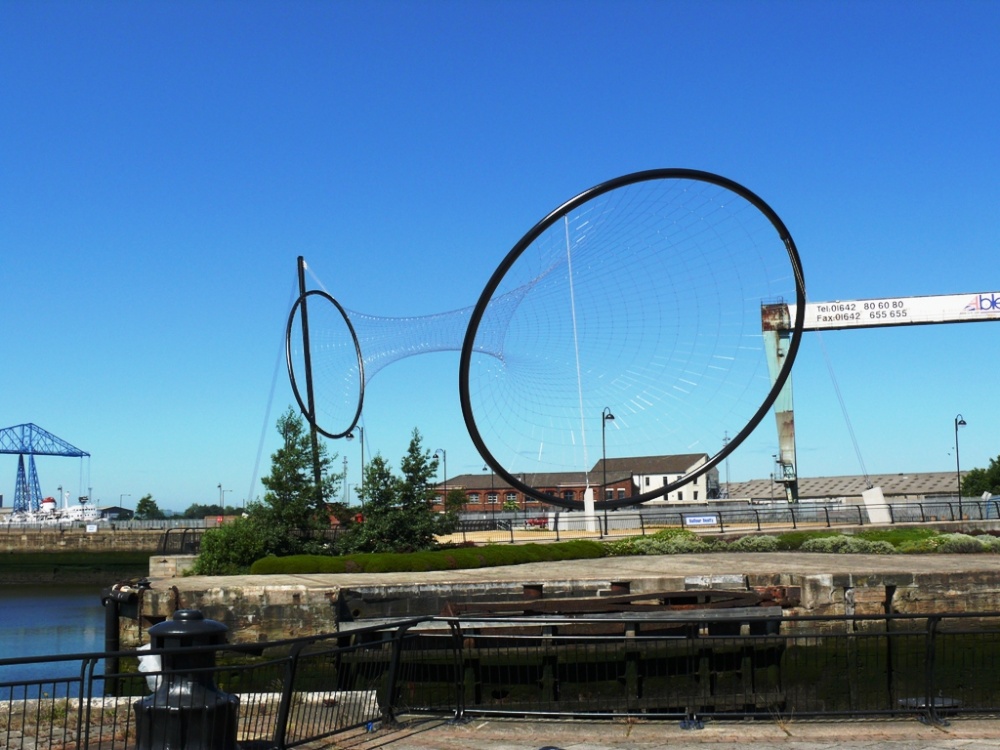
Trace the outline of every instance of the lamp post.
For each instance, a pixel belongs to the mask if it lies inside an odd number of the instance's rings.
[[[606,425],[608,421],[613,421],[615,418],[609,407],[605,407],[602,411],[602,466],[603,474],[602,493],[604,501],[607,502],[607,480],[606,457]],[[604,533],[607,533],[607,507],[605,504],[604,511]]]
[[[482,471],[490,470],[491,474],[491,495],[495,495],[495,473],[492,468],[485,464]],[[494,498],[494,502],[492,503],[491,512],[494,518],[495,523],[495,514],[496,498]]]
[[[726,484],[725,498],[729,500],[730,494],[730,486],[729,463],[728,453],[725,462]],[[728,446],[730,440],[727,432],[724,433],[723,446]]]
[[[120,498],[119,507],[124,509],[123,500],[124,497],[132,497],[130,496],[132,495],[123,493],[124,494],[120,494]]]
[[[360,467],[361,471],[361,481],[360,481],[358,493],[363,513],[365,505],[364,492],[364,473],[365,469],[364,446],[364,431],[362,426],[358,425],[354,428],[358,431],[361,451],[361,463]],[[346,436],[348,440],[354,439],[354,433],[352,432]]]
[[[447,480],[447,462],[445,449],[441,448],[434,451],[435,456],[439,453],[441,454],[443,461],[442,501],[442,509],[444,509],[447,498],[447,488],[446,484]]]
[[[349,493],[347,481],[348,469],[348,460],[345,454],[342,461],[343,465],[342,479],[341,483],[346,505],[349,506]]]
[[[959,520],[963,520],[963,514],[961,488],[960,459],[959,456],[959,427],[963,427],[967,424],[961,414],[957,414],[954,421],[955,437],[956,473],[959,511]]]

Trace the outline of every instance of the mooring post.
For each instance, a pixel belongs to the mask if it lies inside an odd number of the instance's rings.
[[[219,690],[214,683],[215,651],[201,648],[226,643],[227,626],[214,620],[206,620],[199,610],[177,610],[172,618],[149,628],[152,650],[169,649],[160,654],[163,674],[154,693],[133,703],[138,750],[237,750],[237,726],[239,698]]]

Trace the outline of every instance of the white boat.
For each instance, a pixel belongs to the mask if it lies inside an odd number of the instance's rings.
[[[105,522],[98,508],[90,504],[81,504],[73,506],[69,504],[67,492],[63,507],[59,508],[55,498],[47,497],[43,499],[38,511],[16,511],[3,518],[0,522],[9,526],[68,526],[83,523],[88,524]]]

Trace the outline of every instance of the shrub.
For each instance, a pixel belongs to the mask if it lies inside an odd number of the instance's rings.
[[[980,553],[984,551],[984,546],[980,540],[975,537],[960,533],[950,533],[946,534],[941,534],[938,538],[937,552],[953,554],[957,553],[961,554],[976,553]]]
[[[665,529],[651,536],[634,538],[630,540],[629,551],[624,554],[643,555],[678,554],[689,553],[708,552],[713,550],[713,544],[706,541],[693,532],[683,529]],[[620,551],[612,554],[622,554]]]
[[[605,543],[605,553],[609,556],[630,556],[640,554],[635,548],[635,542],[637,538],[633,537],[617,540]]]
[[[778,549],[784,551],[792,551],[800,549],[805,542],[809,540],[834,536],[840,536],[840,532],[830,531],[799,531],[797,530],[780,534],[776,537],[778,542]]]
[[[264,558],[254,563],[249,572],[255,574],[293,573],[297,574],[328,573],[423,572],[437,570],[464,569],[569,559],[590,559],[603,556],[606,550],[601,543],[587,540],[577,540],[568,542],[550,544],[506,545],[492,545],[410,553],[359,553],[336,557],[309,555]]]
[[[976,539],[983,545],[983,551],[989,553],[1000,554],[1000,537],[997,537],[990,534],[984,534],[976,537]]]
[[[931,528],[915,527],[893,527],[889,528],[865,529],[856,532],[856,537],[870,541],[885,541],[898,548],[905,544],[912,542],[920,542],[936,536],[940,533]]]
[[[897,551],[890,543],[883,541],[871,541],[851,536],[838,535],[808,539],[802,543],[800,550],[806,552],[838,553],[845,554],[892,554]]]
[[[918,539],[904,542],[898,546],[897,551],[902,554],[923,554],[932,553],[936,551],[940,543],[940,536],[933,536],[922,539]]]
[[[269,523],[260,516],[240,517],[215,529],[207,530],[202,538],[200,552],[191,572],[195,575],[234,575],[246,573],[254,562],[271,554],[273,550],[283,548],[288,542],[281,537],[287,536],[279,526]]]
[[[737,539],[729,543],[726,547],[729,551],[744,552],[770,552],[779,550],[779,543],[778,539],[772,536],[764,535],[752,535]]]

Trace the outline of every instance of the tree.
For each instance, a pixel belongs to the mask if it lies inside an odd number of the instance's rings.
[[[329,472],[333,460],[328,454],[324,443],[319,443],[317,456],[320,469],[320,485],[316,484],[311,437],[301,417],[290,406],[277,423],[278,431],[283,437],[283,446],[272,455],[272,472],[261,480],[267,490],[263,500],[263,511],[275,525],[291,530],[304,531],[330,527],[329,517],[325,503],[335,501],[339,476]]]
[[[422,439],[418,430],[414,429],[408,449],[401,463],[402,478],[395,475],[381,454],[377,454],[366,467],[364,485],[365,521],[351,528],[345,545],[354,552],[407,552],[430,549],[436,546],[435,535],[446,529],[432,508],[433,490],[430,480],[437,471],[437,459],[422,447]]]
[[[246,572],[254,561],[270,555],[282,556],[326,551],[326,541],[321,532],[330,529],[330,505],[339,505],[336,501],[337,486],[340,476],[329,472],[336,456],[331,457],[322,441],[318,446],[320,481],[317,486],[314,470],[312,440],[302,417],[289,407],[276,423],[283,440],[282,446],[272,454],[271,473],[261,480],[267,490],[262,501],[251,502],[246,508],[246,517],[205,532],[200,553],[194,568],[196,575],[228,575]]]
[[[151,494],[146,494],[138,500],[134,514],[135,520],[157,520],[165,518],[164,514],[158,507]]]
[[[962,494],[967,497],[980,497],[985,491],[1000,496],[1000,455],[995,459],[990,459],[988,469],[976,468],[967,472],[961,483]]]
[[[464,491],[458,488],[450,488],[447,493],[444,500],[444,509],[446,514],[457,515],[464,507],[468,499]]]

